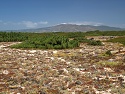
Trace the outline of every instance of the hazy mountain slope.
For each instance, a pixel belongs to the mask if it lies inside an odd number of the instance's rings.
[[[99,30],[103,31],[108,30],[123,30],[120,28],[105,26],[97,26],[85,25],[81,25],[67,24],[59,24],[61,25],[51,26],[53,27],[41,28],[40,28],[36,30],[43,31],[56,31],[69,32],[83,31],[90,31]]]
[[[123,29],[115,27],[105,26],[98,26],[86,25],[82,25],[68,24],[62,24],[58,25],[49,27],[34,29],[31,29],[21,30],[25,32],[25,31],[30,32],[73,32],[82,31],[80,32],[91,31],[97,30],[104,31],[110,31],[114,30],[112,31],[116,30],[115,31],[119,30],[123,30]]]

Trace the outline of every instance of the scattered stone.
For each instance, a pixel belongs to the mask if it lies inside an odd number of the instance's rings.
[[[0,43],[0,90],[8,94],[16,94],[18,93],[23,94],[23,93],[27,94],[31,94],[31,92],[34,94],[82,94],[86,93],[91,94],[112,94],[111,92],[113,91],[112,87],[116,88],[124,88],[125,84],[125,77],[124,66],[120,67],[120,65],[117,69],[117,67],[114,68],[102,66],[97,64],[97,62],[102,61],[107,61],[114,62],[123,61],[124,57],[124,52],[122,52],[125,48],[124,46],[119,52],[118,52],[109,57],[107,56],[100,56],[101,54],[106,52],[108,50],[116,51],[119,49],[119,45],[118,45],[114,43],[107,43],[105,41],[103,46],[92,46],[85,44],[81,44],[81,48],[74,49],[54,50],[30,50],[12,49],[8,47],[11,45],[16,43]],[[118,70],[120,71],[115,71]]]
[[[79,80],[78,80],[74,83],[77,85],[81,85],[83,83]]]

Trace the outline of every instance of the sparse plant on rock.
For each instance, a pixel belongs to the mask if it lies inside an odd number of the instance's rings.
[[[105,52],[106,55],[111,56],[112,55],[111,50],[109,50]]]
[[[96,64],[99,64],[106,67],[116,67],[123,66],[121,65],[124,63],[120,62],[116,61],[118,62],[112,61],[113,62],[109,61],[101,61]]]

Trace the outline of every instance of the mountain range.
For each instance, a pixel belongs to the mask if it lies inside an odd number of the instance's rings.
[[[27,32],[78,32],[93,31],[97,30],[104,31],[120,31],[125,29],[115,27],[105,26],[104,25],[100,26],[85,25],[81,25],[71,24],[59,24],[59,25],[48,27],[33,29],[25,29],[20,31]]]

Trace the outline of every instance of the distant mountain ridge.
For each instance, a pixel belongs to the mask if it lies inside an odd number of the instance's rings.
[[[21,31],[34,32],[76,32],[81,31],[79,32],[92,31],[98,30],[103,31],[116,31],[120,30],[120,31],[124,29],[120,28],[107,26],[97,26],[87,25],[83,25],[69,24],[60,24],[58,25],[49,27],[34,29],[29,29],[23,30]]]

